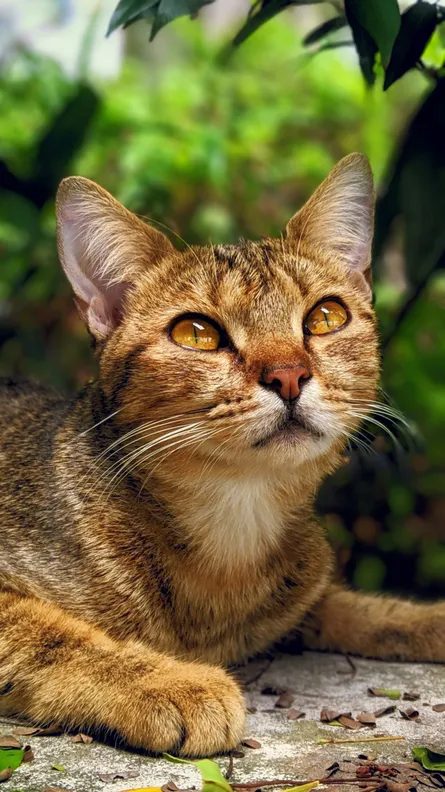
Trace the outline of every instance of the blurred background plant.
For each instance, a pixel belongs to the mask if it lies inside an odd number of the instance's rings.
[[[65,0],[48,0],[48,25],[67,31],[61,55],[38,52],[32,36],[11,35],[0,66],[0,374],[41,378],[61,389],[79,388],[96,371],[86,335],[57,262],[53,197],[59,179],[74,172],[98,181],[136,213],[162,223],[192,243],[220,242],[278,233],[340,157],[356,149],[368,154],[380,188],[375,253],[375,297],[384,346],[382,385],[389,397],[418,430],[420,441],[402,437],[395,445],[386,434],[369,435],[369,454],[353,448],[350,463],[324,484],[318,503],[337,552],[341,570],[355,586],[434,596],[445,594],[445,279],[443,274],[445,177],[444,26],[437,15],[421,49],[401,52],[411,71],[383,92],[391,60],[383,61],[374,45],[371,68],[356,56],[354,47],[338,47],[346,35],[332,23],[314,35],[313,31],[344,12],[323,2],[274,15],[227,58],[227,41],[240,24],[227,13],[221,17],[221,0],[208,4],[197,20],[180,19],[150,43],[143,23],[113,34],[124,54],[113,51],[112,68],[106,69],[111,50],[100,49],[115,3],[105,2],[93,11],[88,3],[75,15],[77,36]],[[226,2],[236,16],[250,5]],[[272,1],[254,4],[250,20]],[[375,87],[367,87],[360,72],[360,64]]]

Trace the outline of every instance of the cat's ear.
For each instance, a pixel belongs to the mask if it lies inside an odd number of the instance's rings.
[[[370,296],[371,292],[371,251],[373,232],[375,196],[372,173],[368,160],[363,154],[353,153],[340,161],[303,207],[289,222],[286,229],[286,238],[294,249],[300,239],[316,250],[333,255],[343,261],[351,276]]]
[[[173,247],[165,235],[146,224],[126,209],[107,192],[90,180],[79,177],[71,177],[62,181],[57,194],[56,205],[59,256],[64,270],[71,284],[76,297],[76,303],[92,335],[99,341],[104,341],[121,321],[125,294],[139,273],[172,252]]]

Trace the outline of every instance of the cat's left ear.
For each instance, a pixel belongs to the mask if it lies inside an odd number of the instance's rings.
[[[341,260],[349,271],[354,281],[366,292],[367,296],[371,297],[371,251],[373,232],[375,196],[372,173],[368,160],[363,154],[353,153],[340,161],[303,207],[289,222],[286,229],[286,240],[290,243],[291,249],[297,249],[300,238],[316,255],[317,250]]]

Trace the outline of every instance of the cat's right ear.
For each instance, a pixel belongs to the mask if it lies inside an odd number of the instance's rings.
[[[127,210],[106,191],[88,179],[79,177],[70,177],[61,182],[56,199],[56,207],[59,256],[64,270],[72,286],[79,310],[93,336],[99,341],[104,341],[117,326],[122,318],[125,295],[139,273],[159,261],[173,251],[173,247],[165,235],[143,222],[135,215]]]

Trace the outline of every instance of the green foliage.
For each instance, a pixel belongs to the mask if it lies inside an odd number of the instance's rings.
[[[363,74],[367,82],[372,85],[375,81],[376,56],[380,54],[380,60],[386,71],[384,86],[385,90],[412,68],[416,68],[434,31],[445,19],[444,11],[438,5],[422,0],[418,0],[401,15],[397,0],[344,0],[345,15],[340,15],[320,25],[305,38],[304,43],[309,46],[319,42],[349,24]],[[161,28],[182,15],[195,17],[201,8],[216,0],[121,0],[111,18],[108,34],[120,27],[126,27],[142,19],[149,19],[152,23],[150,41]],[[238,47],[260,28],[283,11],[292,7],[319,4],[325,0],[255,0],[245,22],[232,41],[232,47]],[[340,46],[334,41],[320,48]]]
[[[412,750],[414,760],[420,762],[425,769],[444,772],[445,768],[445,754],[435,752],[426,747],[416,746]]]
[[[366,89],[358,69],[335,50],[314,55],[302,46],[298,32],[279,17],[258,30],[222,68],[217,58],[222,42],[208,40],[200,26],[183,19],[163,34],[171,37],[168,59],[145,64],[128,58],[118,79],[89,86],[70,81],[51,60],[21,52],[0,77],[2,124],[0,167],[8,176],[10,187],[0,190],[0,311],[1,373],[47,379],[60,388],[80,386],[93,372],[88,340],[57,262],[53,198],[56,179],[77,172],[102,184],[133,210],[168,226],[191,242],[226,241],[277,233],[340,157],[356,149],[367,153],[380,183],[385,172],[396,130],[404,129],[426,86],[420,73],[392,86],[390,95]],[[386,588],[443,595],[443,555],[438,551],[443,540],[445,475],[443,460],[445,413],[444,345],[445,297],[444,280],[436,273],[417,297],[385,350],[383,385],[408,418],[419,423],[426,445],[401,467],[394,454],[380,449],[365,459],[353,454],[353,463],[326,484],[319,503],[347,578],[369,589]],[[399,219],[410,225],[407,249],[411,290],[418,288],[428,275],[432,241],[442,239],[438,222],[443,196],[433,192],[443,176],[440,146],[427,122],[413,127],[391,169],[379,211],[378,258]],[[377,306],[383,335],[390,338],[405,298],[400,288],[379,279],[376,286]],[[69,109],[84,90],[94,97],[72,143],[76,116]],[[420,111],[430,119],[441,112],[435,87]],[[436,30],[428,46],[429,58],[440,63],[442,47]],[[408,174],[424,146],[432,151],[427,169],[417,166]],[[399,231],[392,242],[400,259]]]
[[[156,35],[163,27],[179,17],[186,15],[193,16],[204,6],[214,2],[214,0],[120,0],[111,18],[107,34],[108,35],[121,26],[125,27],[141,19],[149,19],[152,23],[150,40],[153,40]]]

